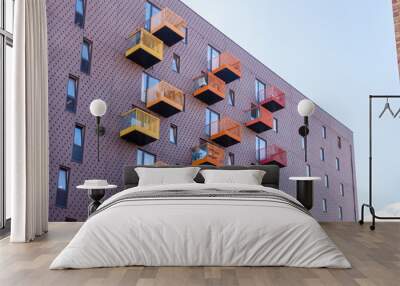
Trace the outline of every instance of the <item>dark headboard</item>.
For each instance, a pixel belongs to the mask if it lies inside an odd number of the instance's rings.
[[[263,186],[268,187],[279,189],[279,167],[274,165],[253,165],[251,166],[224,166],[220,167],[208,166],[198,166],[202,169],[210,169],[233,170],[242,170],[253,169],[262,170],[266,172],[263,178],[262,183]],[[123,179],[124,189],[135,187],[138,185],[139,178],[137,174],[134,169],[140,166],[125,166],[123,172]],[[139,167],[156,168],[180,168],[185,166],[161,166],[157,167],[153,166],[141,166]],[[204,179],[200,173],[193,179],[198,183],[204,183]]]

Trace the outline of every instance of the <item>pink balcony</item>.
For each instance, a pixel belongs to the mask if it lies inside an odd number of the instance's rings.
[[[276,145],[269,145],[266,150],[264,149],[260,150],[258,155],[259,157],[259,163],[262,165],[276,165],[282,168],[287,166],[287,152],[283,149],[280,147]]]
[[[261,105],[265,108],[271,112],[275,112],[285,107],[285,94],[281,90],[274,86],[270,86],[267,90],[267,95],[265,99],[260,102],[260,106]]]

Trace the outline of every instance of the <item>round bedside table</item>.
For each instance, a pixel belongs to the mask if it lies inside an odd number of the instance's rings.
[[[304,176],[306,177],[289,177],[289,180],[296,181],[296,196],[297,200],[303,204],[306,209],[311,210],[313,206],[313,181],[317,181],[322,179],[319,177],[310,177]]]
[[[89,216],[94,212],[98,209],[97,208],[101,205],[101,200],[104,196],[105,194],[105,190],[109,189],[113,189],[117,188],[117,185],[111,185],[105,180],[85,180],[84,184],[76,187],[78,189],[85,189],[89,192],[88,193],[89,198],[93,201],[89,204],[88,209],[88,216]]]

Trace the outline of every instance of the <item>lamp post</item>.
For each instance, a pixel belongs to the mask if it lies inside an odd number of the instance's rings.
[[[299,133],[304,139],[305,158],[305,162],[307,162],[307,136],[309,133],[309,119],[308,121],[309,116],[311,116],[315,109],[315,105],[311,100],[307,99],[302,99],[298,104],[298,113],[302,116],[304,117],[304,125],[299,128]]]
[[[96,124],[97,144],[97,157],[98,161],[100,161],[99,156],[99,137],[104,135],[105,133],[105,129],[104,127],[100,125],[101,117],[106,113],[107,109],[107,107],[106,102],[100,99],[96,99],[91,102],[90,107],[90,111],[92,115],[96,117]]]

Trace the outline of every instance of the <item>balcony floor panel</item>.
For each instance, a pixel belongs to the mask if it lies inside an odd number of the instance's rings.
[[[240,141],[235,138],[232,137],[226,134],[222,134],[224,135],[220,135],[212,136],[210,139],[221,146],[226,147],[227,147],[240,143]]]
[[[162,60],[140,47],[132,52],[126,55],[127,58],[146,69],[147,69],[161,61]]]
[[[284,106],[273,100],[269,101],[268,101],[264,103],[262,103],[262,106],[271,112],[275,112],[280,110],[284,108]]]
[[[152,111],[161,115],[164,117],[169,117],[173,115],[182,111],[182,109],[178,109],[178,108],[167,103],[163,101],[158,101],[157,103],[150,105],[147,106],[148,109],[152,110]]]
[[[174,45],[180,41],[184,39],[184,37],[180,34],[175,31],[175,29],[174,29],[168,25],[165,25],[159,29],[158,30],[153,32],[154,37],[155,36],[164,42],[164,44],[170,47]]]
[[[261,163],[259,164],[264,165],[276,165],[280,168],[286,167],[286,165],[278,161],[274,160],[264,160],[259,162]]]
[[[271,129],[273,128],[269,126],[268,125],[261,121],[255,121],[257,122],[252,122],[246,123],[246,127],[247,127],[257,133],[261,133]]]
[[[194,95],[196,98],[202,101],[208,105],[211,105],[223,100],[224,100],[224,96],[222,96],[212,90],[212,89],[206,87],[201,89],[200,88],[199,92]]]
[[[135,130],[133,131],[121,136],[121,138],[122,138],[130,142],[134,143],[139,146],[143,146],[153,142],[157,140],[157,138],[152,137],[145,134],[139,131]]]
[[[216,76],[222,80],[227,84],[236,80],[240,78],[240,75],[239,75],[235,72],[229,68],[225,66],[225,67],[220,68],[213,72]]]

